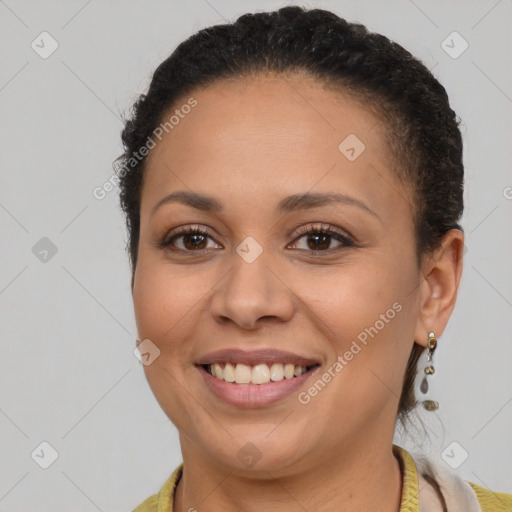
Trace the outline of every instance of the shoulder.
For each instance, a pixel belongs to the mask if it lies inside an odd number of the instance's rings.
[[[183,469],[183,464],[180,464],[165,482],[158,493],[151,496],[138,505],[132,512],[173,512],[173,507],[174,495],[176,487],[181,477]]]
[[[473,489],[477,497],[483,512],[512,512],[512,494],[500,492],[495,492],[480,486],[472,482],[468,482]]]
[[[135,508],[132,512],[157,512],[158,500],[159,495],[158,493],[153,495],[146,499]]]
[[[404,458],[404,485],[408,484],[409,492],[415,500],[429,501],[437,495],[432,490],[441,495],[447,506],[447,510],[460,510],[476,512],[512,512],[512,494],[493,491],[464,479],[441,462],[430,459],[421,454],[408,452],[400,447],[396,447],[397,452]]]

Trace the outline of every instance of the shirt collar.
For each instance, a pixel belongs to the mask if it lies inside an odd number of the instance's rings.
[[[402,475],[402,492],[399,512],[419,512],[419,500],[418,477],[417,469],[414,461],[410,454],[403,448],[397,445],[393,445],[393,452],[399,461]]]

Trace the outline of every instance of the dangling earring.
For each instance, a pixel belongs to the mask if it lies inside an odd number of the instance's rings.
[[[420,388],[421,393],[426,394],[428,393],[429,387],[427,377],[435,373],[435,370],[433,364],[432,357],[437,345],[437,340],[433,332],[429,332],[427,346],[428,350],[427,355],[427,364],[424,369],[424,376],[421,383]],[[423,406],[426,410],[433,411],[439,408],[439,404],[437,401],[426,399],[421,402]]]

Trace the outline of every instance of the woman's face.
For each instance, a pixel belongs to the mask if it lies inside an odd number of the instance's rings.
[[[416,265],[411,197],[393,174],[393,159],[377,118],[345,95],[322,87],[311,79],[293,76],[223,81],[191,94],[198,103],[189,110],[186,97],[165,116],[166,121],[178,109],[173,125],[151,151],[145,171],[140,214],[140,241],[133,293],[139,340],[150,340],[154,351],[144,369],[155,398],[179,430],[184,456],[240,470],[272,470],[275,476],[320,463],[369,443],[391,443],[405,368],[414,340],[424,345],[427,337],[419,310],[421,272]],[[290,378],[298,366],[314,367],[302,375]],[[215,362],[223,373],[209,375],[207,365]],[[199,228],[202,234],[180,234],[182,228]],[[180,192],[178,199],[164,201],[165,197]],[[332,234],[318,231],[330,227]]]

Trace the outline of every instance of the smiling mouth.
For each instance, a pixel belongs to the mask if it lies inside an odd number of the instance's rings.
[[[270,366],[264,363],[253,365],[248,365],[240,363],[214,363],[212,364],[201,364],[200,366],[209,374],[215,378],[226,382],[235,384],[258,385],[281,381],[287,379],[293,379],[301,376],[309,372],[319,366],[319,364],[315,364],[308,366],[295,365],[291,363],[275,363]]]

